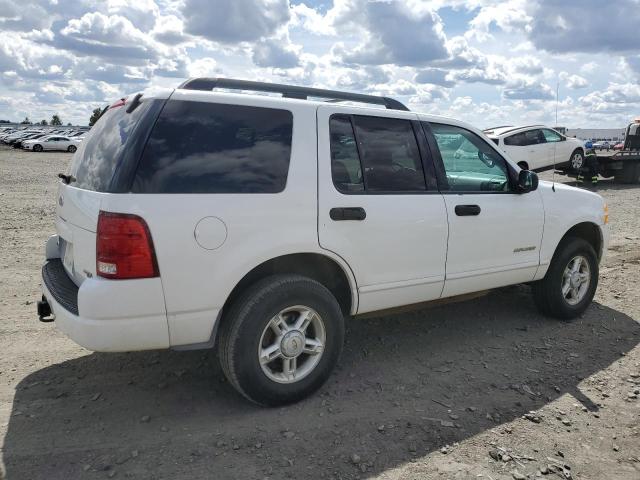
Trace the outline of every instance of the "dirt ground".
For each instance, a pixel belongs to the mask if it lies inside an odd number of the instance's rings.
[[[640,479],[640,187],[620,186],[604,180],[598,190],[609,203],[613,239],[603,264],[596,300],[581,319],[566,324],[538,315],[526,285],[500,289],[478,299],[385,317],[348,320],[345,350],[338,368],[326,386],[310,399],[286,408],[264,409],[249,404],[226,383],[213,353],[161,351],[123,354],[94,354],[74,344],[50,325],[37,321],[34,302],[39,299],[44,240],[52,233],[57,173],[65,170],[71,156],[64,153],[30,153],[0,147],[0,319],[0,428],[4,474],[9,479],[69,479],[134,478],[139,479],[314,478],[339,479],[520,479],[525,478]]]

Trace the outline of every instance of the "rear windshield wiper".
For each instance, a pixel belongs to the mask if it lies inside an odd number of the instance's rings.
[[[125,111],[127,112],[125,113],[132,113],[141,103],[140,99],[144,95],[141,93],[137,93],[134,97],[131,102],[127,107]]]
[[[76,178],[72,175],[71,174],[67,175],[62,173],[60,173],[57,175],[65,184],[69,184],[76,181]]]

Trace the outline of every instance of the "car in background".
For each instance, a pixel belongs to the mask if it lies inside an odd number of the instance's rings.
[[[31,150],[36,152],[40,152],[46,150],[54,150],[67,151],[72,153],[75,152],[80,144],[81,140],[64,136],[54,135],[51,135],[37,139],[24,141],[22,146],[26,150]]]
[[[606,141],[598,141],[593,143],[592,148],[596,149],[597,150],[610,150],[611,146],[610,142]]]
[[[584,161],[585,147],[582,141],[575,138],[565,136],[553,129],[542,125],[531,125],[527,126],[503,126],[490,128],[483,131],[497,146],[499,150],[506,154],[524,170],[542,171],[556,167],[560,169],[576,171],[583,167]]]
[[[23,142],[29,140],[33,140],[41,138],[47,135],[48,134],[42,133],[34,133],[30,134],[15,140],[12,144],[14,148],[22,148],[22,146]]]
[[[623,150],[624,148],[624,142],[618,142],[620,143],[616,143],[613,147],[613,150]]]
[[[13,141],[33,133],[41,133],[41,130],[30,129],[28,130],[20,130],[4,136],[2,137],[2,141],[6,144],[11,144]]]

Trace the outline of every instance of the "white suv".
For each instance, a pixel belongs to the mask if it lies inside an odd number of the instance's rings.
[[[556,167],[556,168],[567,171],[578,171],[583,167],[585,154],[584,144],[581,140],[565,136],[553,129],[539,125],[517,127],[509,126],[495,127],[482,131],[497,145],[499,150],[506,154],[522,168],[526,170],[542,171]]]
[[[599,261],[608,241],[607,210],[600,195],[538,180],[534,173],[521,170],[479,131],[463,122],[411,112],[394,99],[298,87],[219,79],[192,79],[173,91],[138,94],[113,104],[91,130],[76,152],[68,174],[62,174],[57,197],[56,234],[48,240],[42,273],[44,296],[37,309],[42,320],[54,320],[62,331],[88,349],[102,351],[216,347],[227,378],[248,399],[264,405],[285,404],[305,397],[323,384],[336,363],[343,344],[345,317],[520,283],[531,283],[537,305],[544,313],[569,320],[587,309],[597,288]],[[214,92],[216,88],[280,92],[282,97]],[[462,141],[475,147],[475,156],[455,157]],[[353,106],[354,101],[378,106]],[[331,99],[311,102],[307,97]]]

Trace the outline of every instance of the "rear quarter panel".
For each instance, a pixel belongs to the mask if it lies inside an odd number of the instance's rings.
[[[294,121],[291,156],[286,186],[283,192],[272,194],[112,194],[103,197],[102,209],[139,215],[147,221],[154,243],[164,292],[172,346],[205,342],[209,340],[215,322],[229,294],[244,275],[261,263],[280,255],[303,252],[322,252],[319,247],[317,233],[317,163],[315,106],[289,103],[286,107],[292,112]],[[199,245],[195,236],[196,224],[205,217],[215,217],[224,223],[226,240],[219,248],[205,249]],[[268,97],[217,94],[213,99],[210,93],[188,92],[189,99],[280,108],[284,105]],[[180,98],[183,92],[177,91],[173,99]]]

